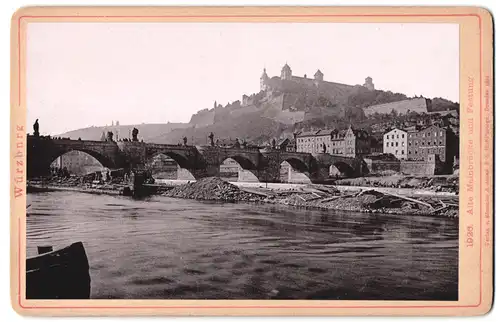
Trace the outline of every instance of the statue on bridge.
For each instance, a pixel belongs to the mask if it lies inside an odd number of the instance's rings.
[[[138,129],[134,127],[132,131],[132,141],[137,142],[138,140],[137,136],[138,136],[139,131]]]
[[[108,131],[107,134],[107,141],[112,142],[113,142],[113,133],[112,131]]]
[[[35,123],[33,125],[34,132],[34,136],[37,137],[39,136],[39,126],[38,119],[36,119]]]
[[[187,137],[183,137],[183,142],[184,146],[187,146]]]
[[[240,147],[240,143],[238,139],[239,138],[236,138],[234,147],[239,149]]]
[[[322,146],[323,150],[323,153],[326,153],[326,146],[324,142]]]
[[[208,137],[210,141],[210,145],[213,147],[215,145],[214,142],[214,135],[212,131]]]

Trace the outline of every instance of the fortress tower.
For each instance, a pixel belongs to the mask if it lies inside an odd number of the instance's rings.
[[[264,67],[263,72],[263,73],[260,79],[260,90],[262,91],[266,91],[268,86],[267,85],[269,78],[266,72],[266,70]]]
[[[281,79],[284,80],[292,80],[292,71],[289,65],[286,63],[283,67],[281,71]]]
[[[365,78],[365,82],[363,86],[369,90],[371,91],[375,90],[375,89],[372,78],[368,76],[369,77]]]
[[[316,73],[314,75],[314,79],[318,81],[323,81],[324,74],[318,69]]]
[[[314,82],[317,88],[319,85],[323,80],[324,74],[318,69],[316,73],[314,75]]]

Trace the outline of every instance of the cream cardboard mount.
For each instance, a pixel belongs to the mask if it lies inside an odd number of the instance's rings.
[[[22,315],[410,315],[481,315],[491,310],[493,287],[493,131],[492,14],[478,7],[24,7],[13,14],[11,29],[11,290],[13,308]],[[209,203],[189,198],[231,200],[239,203]],[[424,178],[430,182],[427,187],[410,185]],[[152,115],[168,115],[165,120],[152,122]],[[395,187],[388,187],[384,180],[396,180]],[[160,178],[159,172],[178,175]],[[212,101],[233,101],[225,106]],[[455,184],[455,194],[446,188]],[[233,177],[221,179],[232,170]]]

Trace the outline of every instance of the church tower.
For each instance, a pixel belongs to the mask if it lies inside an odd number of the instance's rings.
[[[262,91],[266,91],[268,87],[268,82],[269,78],[266,72],[266,70],[264,67],[263,72],[260,78],[260,90]]]
[[[286,63],[283,67],[281,71],[281,79],[284,80],[291,80],[292,78],[292,71],[289,65]]]

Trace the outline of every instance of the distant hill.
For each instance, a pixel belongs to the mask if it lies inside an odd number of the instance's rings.
[[[181,143],[184,136],[188,139],[188,144],[203,145],[208,145],[209,141],[208,137],[212,131],[214,134],[214,140],[226,141],[230,140],[233,141],[237,138],[242,141],[245,140],[249,143],[260,144],[268,142],[269,138],[280,137],[283,132],[287,129],[287,125],[283,124],[261,116],[259,112],[255,112],[236,117],[204,127],[190,127],[182,129],[180,128],[173,130],[171,132],[162,134],[152,139],[151,142],[174,144]]]
[[[112,131],[114,134],[114,139],[118,135],[118,139],[131,137],[131,133],[134,127],[139,130],[138,139],[147,142],[155,142],[154,139],[160,134],[166,134],[175,129],[177,129],[189,127],[189,124],[183,123],[167,123],[165,124],[141,124],[129,125],[109,126],[91,127],[79,129],[54,136],[57,137],[68,137],[72,139],[76,139],[80,138],[83,140],[100,140],[102,136],[103,132]]]

